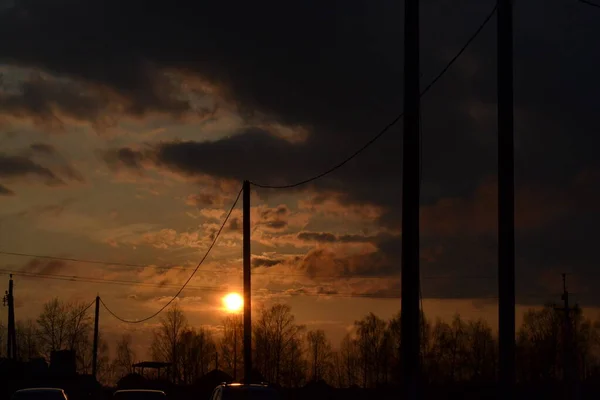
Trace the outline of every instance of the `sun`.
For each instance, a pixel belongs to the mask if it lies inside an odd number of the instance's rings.
[[[226,310],[230,312],[236,312],[240,310],[243,306],[243,298],[237,293],[230,293],[225,296],[224,296],[222,300]]]

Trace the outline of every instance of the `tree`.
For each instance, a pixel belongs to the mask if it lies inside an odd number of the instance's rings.
[[[18,351],[17,352],[20,359],[24,361],[28,361],[32,359],[40,357],[40,352],[37,327],[34,321],[30,319],[26,321],[16,321],[16,331]]]
[[[264,308],[260,310],[258,321],[254,327],[254,334],[256,367],[267,380],[279,384],[283,381],[297,381],[296,372],[297,365],[301,363],[301,335],[305,326],[296,324],[290,306],[282,304],[276,304],[269,308]]]
[[[53,351],[64,350],[69,350],[76,351],[79,359],[77,363],[81,364],[81,358],[85,356],[85,353],[90,351],[91,343],[90,337],[92,332],[92,325],[91,318],[88,314],[86,305],[82,303],[64,303],[56,298],[44,304],[44,309],[37,319],[39,344],[41,353],[48,359]]]
[[[225,368],[225,372],[229,373],[236,381],[237,379],[238,372],[243,371],[243,321],[241,315],[229,315],[223,321],[223,336],[220,343],[220,348],[223,361]]]
[[[171,369],[171,377],[174,383],[179,383],[181,379],[180,376],[180,365],[181,361],[178,354],[178,350],[182,335],[187,327],[187,320],[183,312],[176,303],[167,310],[165,317],[160,318],[160,326],[154,332],[153,340],[151,348],[151,352],[154,359],[160,361],[169,362],[172,364]]]
[[[386,335],[386,330],[387,326],[386,322],[378,317],[374,313],[369,313],[366,317],[355,322],[355,326],[357,331],[357,339],[362,377],[362,383],[364,388],[371,387],[381,383],[387,382],[388,370],[381,367],[389,366],[389,339]]]
[[[468,380],[477,380],[494,381],[496,373],[496,353],[497,343],[494,339],[492,330],[488,323],[481,319],[474,321],[468,321],[466,328],[466,334],[465,365]]]
[[[180,358],[180,366],[182,381],[185,384],[191,384],[197,379],[201,377],[210,370],[210,365],[215,358],[216,354],[216,345],[211,333],[205,329],[201,328],[197,330],[188,327],[181,335],[181,339],[179,343],[178,354]]]
[[[559,379],[562,374],[560,363],[561,357],[560,352],[561,344],[563,319],[557,313],[552,305],[548,305],[541,310],[530,310],[525,313],[522,324],[517,334],[517,341],[519,354],[518,371],[521,379],[533,381],[545,381]]]
[[[115,376],[119,379],[128,374],[133,372],[133,365],[136,359],[136,354],[132,347],[132,339],[131,335],[127,334],[123,334],[120,339],[117,343],[116,352],[116,356],[112,363]]]
[[[306,336],[308,351],[309,362],[311,366],[311,379],[317,381],[322,379],[328,375],[331,364],[332,353],[331,344],[327,338],[325,332],[322,330],[317,330],[313,331],[309,331]]]
[[[114,383],[114,373],[112,364],[110,360],[110,351],[108,343],[105,341],[101,335],[99,335],[98,351],[97,368],[97,380],[104,385],[108,385]]]
[[[346,334],[341,343],[340,348],[340,363],[345,375],[345,386],[348,387],[357,385],[358,381],[359,358],[358,357],[358,346],[356,341],[350,334]]]

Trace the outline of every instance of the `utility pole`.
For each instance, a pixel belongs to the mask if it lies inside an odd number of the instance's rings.
[[[419,293],[420,283],[419,250],[420,162],[420,120],[420,104],[419,19],[419,0],[405,0],[404,59],[404,121],[403,144],[402,215],[401,304],[401,363],[403,378],[402,383],[404,391],[403,398],[407,400],[413,400],[420,397],[419,383],[420,375],[420,304]]]
[[[100,301],[100,297],[97,295],[95,305],[95,320],[94,327],[93,350],[92,371],[92,375],[96,380],[97,376],[97,358],[98,352],[99,330],[99,323]]]
[[[499,314],[499,394],[502,399],[514,398],[515,370],[515,258],[514,209],[514,150],[513,59],[513,7],[512,0],[499,0],[497,15],[497,57],[498,135],[498,278]]]
[[[244,311],[243,320],[244,330],[243,334],[244,358],[244,382],[247,384],[251,383],[252,375],[252,328],[251,305],[251,255],[250,210],[250,181],[243,181],[243,278],[244,300]]]
[[[5,295],[4,299],[4,305],[8,307],[8,321],[7,344],[7,358],[13,360],[17,359],[16,327],[15,325],[14,302],[14,288],[12,275],[11,273],[9,281],[9,288]]]
[[[575,384],[578,377],[577,364],[575,357],[574,350],[573,323],[571,319],[571,315],[574,310],[570,307],[569,298],[569,293],[567,289],[566,278],[566,274],[562,273],[563,293],[561,297],[563,301],[563,308],[556,308],[556,310],[564,312],[563,341],[563,380],[565,387],[565,398],[570,400],[575,393],[576,386]]]

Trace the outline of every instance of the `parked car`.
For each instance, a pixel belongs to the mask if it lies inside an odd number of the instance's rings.
[[[223,383],[214,389],[214,390],[210,400],[280,400],[279,393],[274,388],[270,387],[266,384],[257,384]]]
[[[118,400],[164,400],[167,398],[166,395],[163,391],[155,390],[131,389],[133,390],[120,390],[116,391],[113,395],[113,399]]]
[[[69,400],[63,389],[55,388],[29,388],[16,391],[11,398],[11,400]]]

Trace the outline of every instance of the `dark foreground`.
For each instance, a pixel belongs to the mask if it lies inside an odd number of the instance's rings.
[[[291,389],[287,388],[279,389],[282,400],[387,400],[398,399],[402,397],[401,388],[362,389],[358,388],[337,389],[322,385],[309,386],[302,388]],[[12,381],[3,383],[0,392],[0,399],[9,399],[14,390],[30,386],[62,387],[66,390],[71,400],[99,400],[110,399],[115,389],[88,386],[79,382],[62,381],[29,383]],[[546,400],[583,399],[600,399],[600,383],[589,383],[581,384],[577,396],[567,397],[562,384],[550,383],[541,383],[537,384],[517,385],[515,399],[542,399]],[[430,386],[422,387],[423,399],[459,399],[463,400],[476,399],[499,399],[496,384],[466,384]],[[152,385],[151,388],[164,390],[168,394],[168,399],[179,400],[209,400],[213,388],[192,386],[181,387],[181,386]]]

